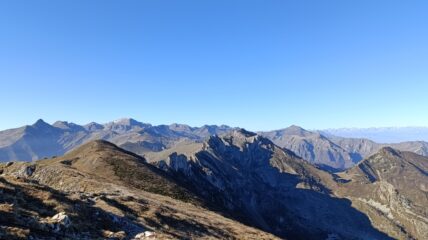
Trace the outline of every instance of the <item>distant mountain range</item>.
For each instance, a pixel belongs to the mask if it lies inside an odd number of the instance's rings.
[[[201,127],[192,127],[182,124],[161,125],[155,126],[132,119],[126,118],[113,121],[105,124],[91,123],[83,126],[63,121],[58,121],[51,125],[39,119],[35,124],[0,132],[0,162],[16,160],[29,161],[55,156],[60,156],[77,147],[90,141],[99,139],[109,141],[127,150],[143,156],[169,149],[184,142],[199,143],[214,135],[221,136],[237,129],[227,126],[206,125]],[[381,144],[364,138],[346,138],[333,135],[329,132],[319,131],[309,131],[297,126],[292,126],[285,129],[267,132],[259,132],[260,135],[266,137],[285,150],[290,150],[298,156],[327,170],[336,171],[344,170],[353,166],[363,159],[375,153],[383,147],[388,146],[404,151],[409,151],[428,156],[428,143],[421,141],[413,141],[389,144]]]
[[[319,131],[309,131],[297,126],[292,126],[285,129],[267,132],[258,133],[268,138],[281,147],[291,150],[304,159],[328,169],[334,171],[346,169],[353,166],[363,159],[366,158],[380,150],[381,148],[389,146],[400,150],[414,152],[424,156],[428,156],[428,143],[421,141],[413,141],[398,143],[386,144],[382,144],[363,138],[349,138],[339,137]]]
[[[133,119],[122,119],[110,122],[105,124],[91,123],[81,126],[76,124],[63,121],[58,121],[51,125],[40,119],[34,124],[14,129],[5,130],[0,132],[0,162],[13,160],[30,161],[63,154],[87,142],[100,139],[107,140],[134,152],[138,154],[142,154],[153,151],[159,151],[168,148],[181,141],[200,141],[212,135],[225,133],[233,129],[226,126],[205,126],[197,128],[179,124],[152,126],[152,125],[139,122]]]
[[[428,127],[386,127],[384,128],[347,128],[331,129],[321,130],[322,133],[327,134],[348,138],[362,138],[369,139],[376,142],[383,143],[397,143],[409,141],[428,141]]]

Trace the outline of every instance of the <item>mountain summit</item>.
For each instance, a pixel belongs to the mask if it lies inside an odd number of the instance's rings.
[[[51,127],[51,125],[50,125],[43,120],[44,119],[40,119],[36,121],[32,126],[32,127],[36,128],[40,128]]]
[[[290,149],[298,155],[307,160],[328,169],[332,169],[341,170],[352,166],[362,158],[355,158],[352,154],[333,142],[328,138],[317,132],[312,132],[294,125],[288,128],[280,130],[268,132],[261,132],[260,134],[272,140],[277,145],[287,149]]]

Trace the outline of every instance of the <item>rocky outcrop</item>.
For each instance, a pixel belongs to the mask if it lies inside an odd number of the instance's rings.
[[[137,234],[138,235],[134,236],[133,240],[145,240],[156,239],[156,235],[155,232],[149,231],[145,231],[145,232]]]
[[[178,179],[185,179],[204,199],[208,199],[225,208],[237,219],[283,237],[294,239],[325,239],[333,233],[345,239],[388,239],[389,237],[373,228],[368,218],[362,213],[353,208],[350,201],[334,197],[329,187],[336,185],[333,176],[309,164],[290,151],[284,150],[278,147],[269,140],[256,134],[243,130],[237,130],[221,137],[213,136],[197,150],[187,153],[181,149],[194,149],[190,147],[180,146],[175,153],[172,149],[168,150],[171,154],[163,159],[158,157],[155,164],[167,171]]]
[[[60,233],[61,231],[65,231],[72,226],[72,223],[69,216],[64,212],[60,212],[52,217],[47,219],[43,221],[43,224],[52,230],[52,232],[56,233]]]

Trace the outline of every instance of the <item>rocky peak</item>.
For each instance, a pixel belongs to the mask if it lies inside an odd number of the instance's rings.
[[[408,165],[407,160],[403,157],[401,152],[397,150],[390,147],[382,147],[377,153],[366,159],[362,161],[355,167],[350,169],[350,172],[361,171],[364,176],[371,182],[374,182],[384,178],[390,177],[396,175],[395,171],[399,169],[404,170]]]
[[[283,130],[285,135],[290,135],[305,136],[313,134],[312,132],[306,130],[299,126],[293,125]]]
[[[275,150],[276,146],[269,140],[252,132],[250,132],[244,129],[238,129],[221,136],[215,135],[210,137],[208,141],[204,145],[204,150],[208,150],[208,152],[213,152],[218,155],[227,155],[226,161],[236,162],[234,163],[238,164],[242,164],[246,165],[259,162],[264,162],[268,160]]]
[[[32,127],[37,128],[39,129],[53,127],[49,124],[47,123],[42,119],[40,119],[36,121],[32,126]]]
[[[119,119],[112,122],[115,124],[120,125],[137,126],[142,125],[144,124],[132,118],[123,118],[121,119]]]
[[[215,125],[205,125],[201,127],[201,129],[205,129],[211,132],[213,132],[217,130],[218,129],[226,130],[232,128],[226,125],[219,125],[221,126]]]
[[[61,130],[47,123],[41,119],[38,119],[34,124],[30,126],[26,126],[25,131],[26,134],[37,136],[40,134],[52,134],[56,135],[60,133],[61,131]]]
[[[70,123],[66,121],[56,121],[52,126],[63,129],[68,129],[70,127]]]
[[[172,130],[177,131],[187,131],[189,132],[193,130],[191,127],[185,124],[180,124],[174,123],[170,125],[169,124],[169,128]]]
[[[400,162],[404,161],[404,159],[403,159],[400,151],[392,148],[390,147],[382,147],[377,153],[366,159],[362,161],[359,165],[363,165],[370,166],[370,168],[375,169],[381,168],[386,170],[395,166]]]
[[[85,129],[89,131],[96,131],[101,130],[105,127],[104,126],[95,122],[92,122],[84,126]]]
[[[222,135],[229,132],[233,130],[231,127],[224,125],[219,126],[213,125],[205,125],[203,126],[195,129],[195,134],[196,134],[201,137],[206,138],[210,136],[217,135]]]
[[[246,137],[247,138],[256,136],[257,134],[253,132],[247,131],[246,129],[242,128],[237,130],[236,130],[231,133],[236,136],[237,136],[237,135]]]
[[[115,131],[128,131],[134,128],[138,128],[140,129],[148,127],[149,127],[152,125],[143,123],[131,118],[122,118],[108,123],[104,125],[105,127]]]
[[[248,131],[242,128],[231,131],[220,138],[221,140],[226,142],[230,145],[233,145],[242,149],[247,147],[249,143],[250,144],[258,143],[263,144],[271,144],[273,143],[269,140],[256,134],[256,133]],[[216,137],[215,135],[214,138]]]
[[[390,156],[399,157],[401,156],[401,152],[400,151],[395,149],[391,147],[385,147],[381,148],[379,152],[377,153],[382,155],[384,156],[388,156],[388,157]]]
[[[85,129],[81,126],[77,124],[71,122],[63,121],[56,121],[52,126],[68,131],[84,131]]]

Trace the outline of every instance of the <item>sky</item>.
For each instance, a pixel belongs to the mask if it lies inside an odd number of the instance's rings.
[[[61,120],[84,124],[94,121],[102,123],[124,117],[131,117],[143,122],[155,124],[183,123],[195,126],[210,124],[224,124],[243,127],[252,130],[269,130],[283,128],[293,124],[312,129],[351,127],[428,126],[428,1],[364,0],[353,1],[333,0],[167,0],[145,0],[131,1],[91,0],[36,1],[0,0],[0,130],[30,124],[41,118],[50,123]]]

